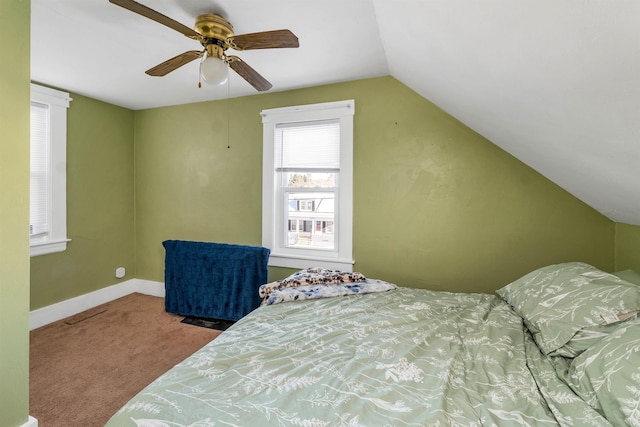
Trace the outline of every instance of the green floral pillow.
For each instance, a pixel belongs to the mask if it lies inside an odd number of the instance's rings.
[[[640,426],[640,319],[635,319],[624,324],[614,332],[585,351],[573,360],[569,368],[567,380],[569,385],[582,399],[608,419],[614,425]]]
[[[619,323],[633,318],[640,309],[640,286],[632,284],[587,264],[574,262],[547,266],[534,271],[496,291],[523,319],[539,347],[545,354],[569,357],[574,357],[615,330]]]

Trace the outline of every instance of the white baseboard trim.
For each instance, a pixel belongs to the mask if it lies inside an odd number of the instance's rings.
[[[28,421],[20,427],[38,427],[38,420],[31,416],[29,416]]]
[[[46,325],[100,305],[135,292],[154,296],[163,297],[165,294],[164,283],[140,279],[131,279],[115,285],[114,285],[38,309],[31,311],[29,317],[29,329],[32,330]],[[27,426],[32,427],[28,423]]]

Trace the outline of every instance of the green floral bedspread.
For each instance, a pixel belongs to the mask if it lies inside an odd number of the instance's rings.
[[[449,293],[403,288],[391,292],[286,303],[261,307],[242,319],[212,342],[159,378],[126,404],[108,423],[108,427],[139,426],[244,426],[350,426],[610,426],[608,422],[573,393],[556,375],[553,363],[541,354],[522,322],[506,303],[491,295]]]

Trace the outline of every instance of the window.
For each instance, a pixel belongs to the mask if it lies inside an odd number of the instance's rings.
[[[66,117],[70,94],[32,84],[31,88],[30,133],[30,236],[31,256],[47,254],[66,250],[67,237],[66,229]]]
[[[263,246],[271,249],[269,265],[294,268],[305,268],[314,266],[351,271],[354,262],[352,258],[353,130],[354,100],[262,110],[263,124]]]
[[[313,211],[314,209],[314,201],[312,200],[298,200],[298,210],[301,211]]]

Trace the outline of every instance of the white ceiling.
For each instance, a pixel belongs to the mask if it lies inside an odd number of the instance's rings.
[[[386,75],[391,75],[614,221],[640,225],[640,2],[634,0],[331,0],[139,0],[144,4],[190,27],[198,13],[216,12],[232,22],[236,34],[288,28],[300,38],[300,48],[237,52],[239,56],[271,82],[277,91]],[[198,60],[160,78],[147,76],[143,71],[182,52],[201,48],[198,43],[173,30],[103,0],[31,0],[32,18],[32,80],[128,108],[139,109],[256,94],[253,88],[232,72],[229,87],[198,89]]]

